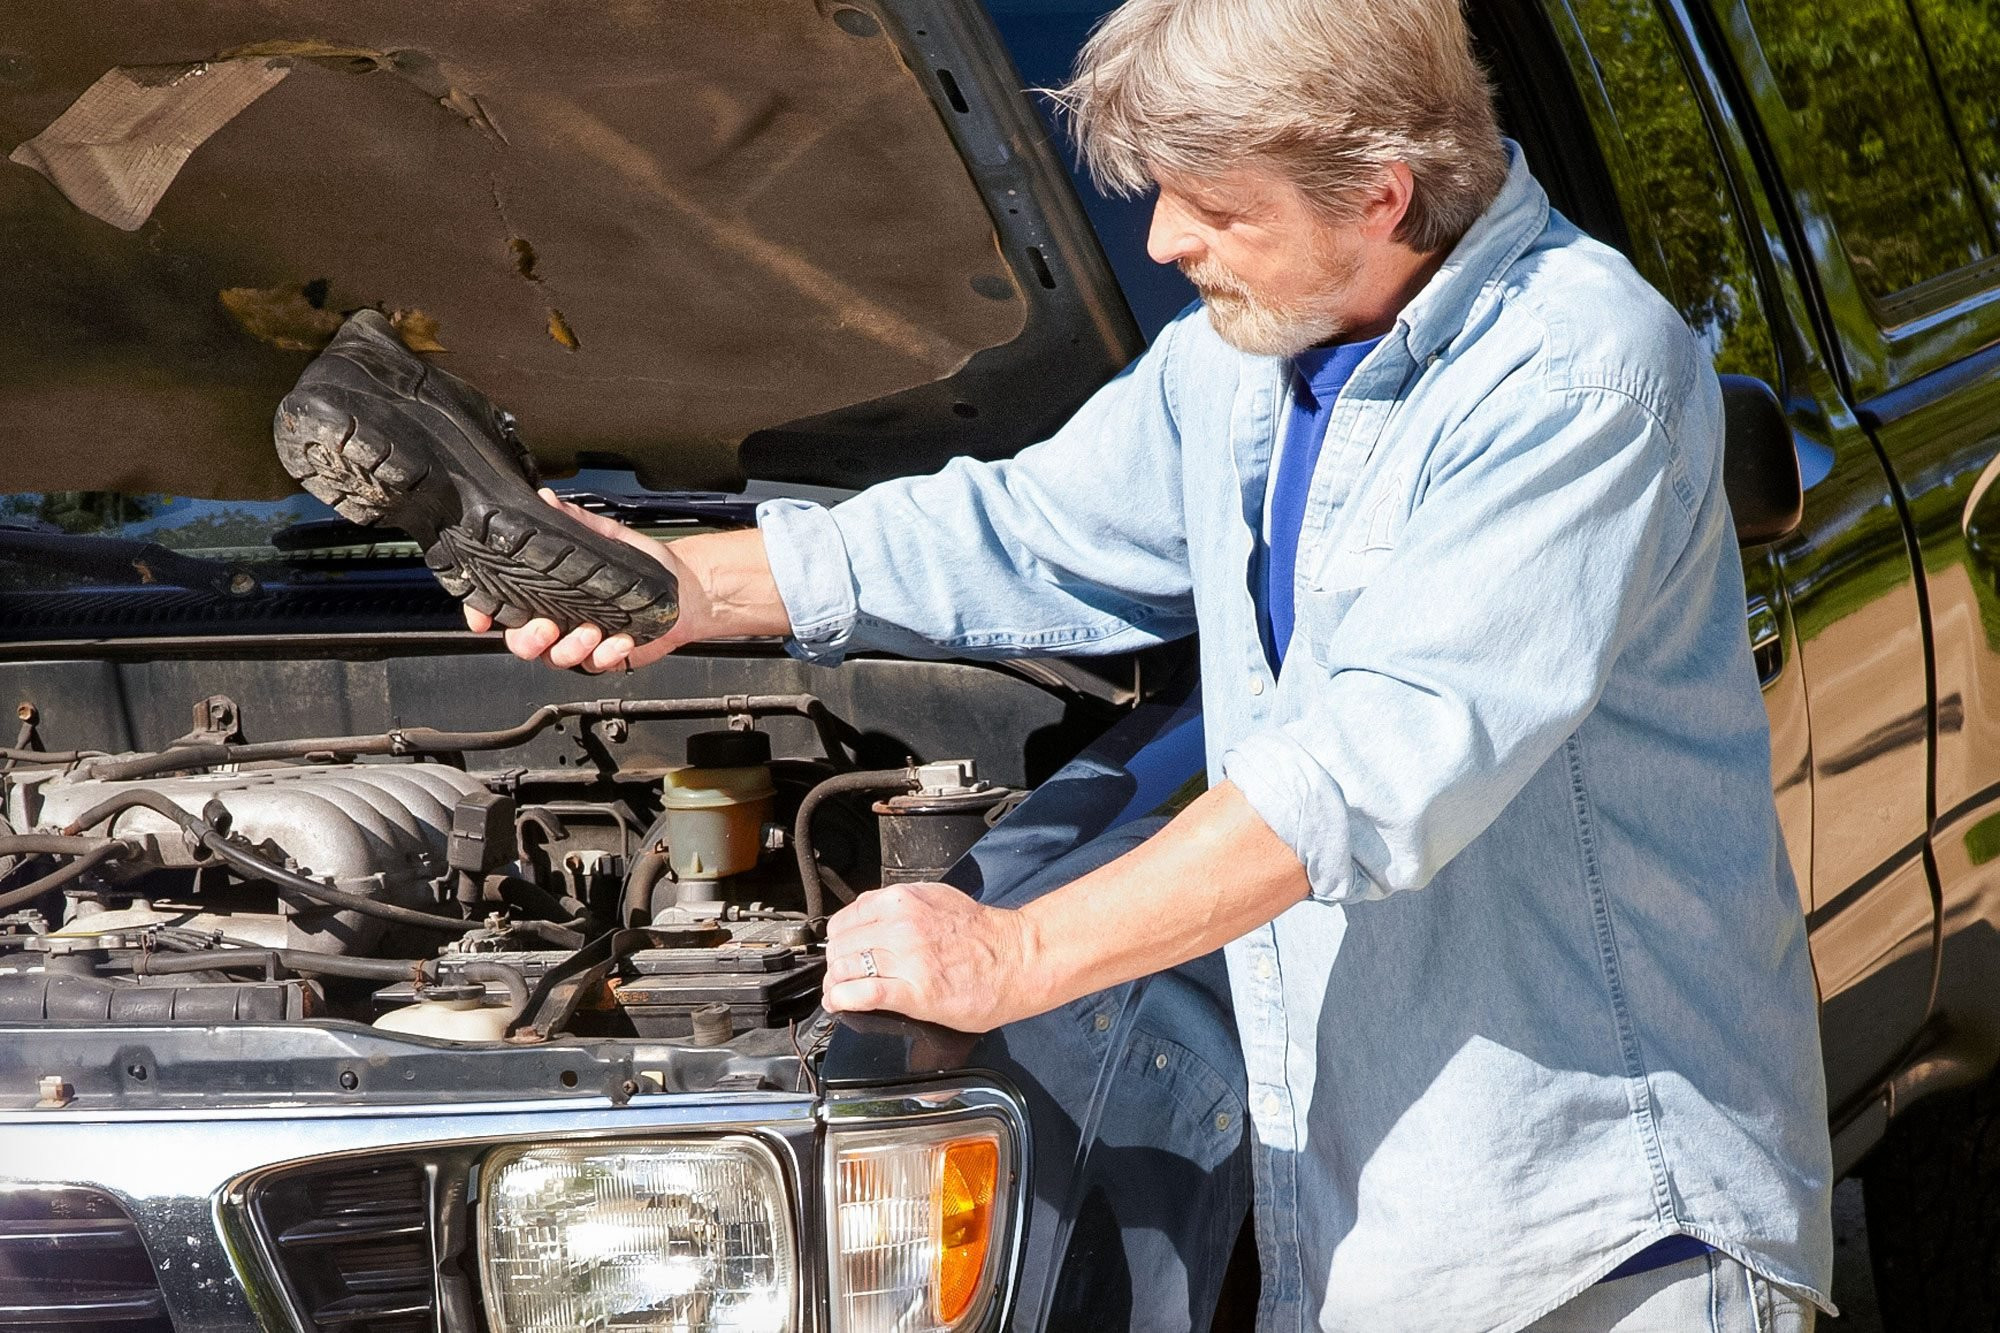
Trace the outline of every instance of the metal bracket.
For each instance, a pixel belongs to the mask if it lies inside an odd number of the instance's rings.
[[[245,739],[241,729],[241,712],[237,703],[228,696],[217,694],[203,699],[194,704],[191,731],[173,744],[227,744],[242,743]]]

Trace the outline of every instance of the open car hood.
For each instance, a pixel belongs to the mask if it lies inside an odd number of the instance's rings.
[[[253,499],[292,492],[269,443],[273,407],[347,311],[370,305],[395,315],[405,340],[509,407],[548,472],[625,463],[651,488],[730,487],[748,477],[841,486],[934,469],[954,453],[1001,456],[1043,435],[1134,352],[1139,340],[1044,131],[983,13],[968,0],[426,0],[79,0],[18,8],[0,44],[0,252],[0,447],[9,491],[110,490]]]

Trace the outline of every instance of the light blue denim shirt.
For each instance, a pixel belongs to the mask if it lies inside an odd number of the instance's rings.
[[[1832,1257],[1825,1097],[1806,931],[1772,807],[1767,724],[1744,630],[1745,589],[1723,490],[1719,385],[1690,331],[1624,260],[1562,219],[1512,147],[1506,187],[1340,393],[1310,490],[1296,571],[1296,637],[1275,679],[1260,643],[1250,575],[1272,453],[1287,410],[1285,364],[1232,350],[1193,307],[1052,438],[1003,463],[956,462],[934,476],[881,485],[833,509],[774,500],[758,515],[800,656],[831,663],[856,646],[967,657],[1123,651],[1199,631],[1210,781],[1229,779],[1306,866],[1311,896],[1226,949],[1249,1078],[1266,1330],[1518,1330],[1664,1235],[1691,1234],[1824,1305]]]

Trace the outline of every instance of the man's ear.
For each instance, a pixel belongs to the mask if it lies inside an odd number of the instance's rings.
[[[1358,226],[1362,237],[1372,241],[1391,240],[1408,212],[1414,194],[1414,177],[1406,163],[1394,160],[1382,168],[1365,199]]]

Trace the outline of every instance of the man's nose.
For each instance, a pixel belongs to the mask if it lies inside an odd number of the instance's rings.
[[[1160,264],[1175,264],[1187,259],[1198,258],[1203,252],[1203,244],[1183,212],[1161,198],[1156,199],[1149,228],[1147,250],[1150,258]]]

